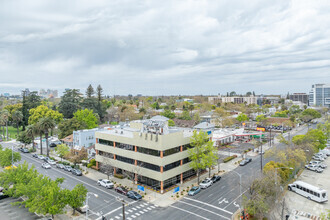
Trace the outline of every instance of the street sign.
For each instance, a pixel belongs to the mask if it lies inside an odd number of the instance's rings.
[[[176,187],[173,192],[174,193],[179,192],[179,187]]]
[[[257,127],[256,130],[259,131],[265,131],[265,128],[261,127]]]
[[[145,190],[143,186],[138,185],[137,188],[139,190],[144,192]]]

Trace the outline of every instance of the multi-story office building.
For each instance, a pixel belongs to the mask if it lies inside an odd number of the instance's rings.
[[[114,167],[114,173],[123,173],[134,179],[136,183],[146,185],[154,189],[159,190],[163,193],[166,189],[178,183],[182,183],[186,179],[196,174],[194,170],[190,167],[190,162],[187,149],[190,147],[190,138],[193,133],[193,129],[181,128],[174,128],[168,127],[168,119],[161,116],[156,116],[150,119],[130,122],[129,126],[125,126],[114,128],[110,130],[100,131],[96,132],[96,156],[97,166],[102,172],[102,166],[110,166]]]
[[[293,101],[299,101],[307,105],[308,105],[308,103],[309,95],[305,93],[294,93],[290,95],[289,94],[289,99]]]
[[[247,105],[252,104],[257,104],[257,97],[253,96],[254,95],[242,97],[240,96],[228,96],[230,97],[218,95],[217,97],[208,97],[208,100],[210,104],[225,103],[232,103],[239,104],[246,103]]]
[[[319,106],[330,107],[330,84],[316,84],[312,85],[312,90],[310,91],[309,98],[309,105],[312,106]]]

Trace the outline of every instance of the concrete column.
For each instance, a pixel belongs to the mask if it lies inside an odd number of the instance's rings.
[[[163,151],[160,151],[160,157],[163,158]]]
[[[135,172],[135,184],[137,184],[138,176]]]
[[[96,143],[99,143],[98,138],[96,138]]]
[[[116,169],[115,167],[113,173],[116,174]]]
[[[160,172],[163,173],[163,166],[160,167]]]
[[[164,193],[163,186],[163,181],[161,181],[161,193],[163,194]]]
[[[134,146],[134,151],[137,152],[137,146]]]
[[[96,161],[96,168],[98,171],[99,167],[99,163],[100,162]]]
[[[182,172],[180,176],[181,178],[180,183],[183,184],[183,174]]]

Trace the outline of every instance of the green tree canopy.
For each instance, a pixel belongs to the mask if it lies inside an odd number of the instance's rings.
[[[83,110],[78,110],[78,111],[74,113],[74,119],[75,117],[78,121],[83,122],[87,125],[87,129],[89,129],[96,128],[98,125],[98,121],[97,117],[93,112],[93,110],[85,109]]]
[[[59,134],[59,138],[61,139],[70,135],[74,133],[72,132],[75,131],[85,129],[87,128],[85,121],[79,120],[77,118],[73,118],[71,119],[64,120],[58,125],[58,129],[60,130]]]
[[[170,119],[172,119],[176,117],[175,113],[170,110],[165,110],[165,111],[161,113],[161,115]]]
[[[35,108],[31,109],[30,109],[29,113],[30,115],[29,120],[29,124],[36,124],[41,118],[45,118],[48,117],[52,119],[57,123],[61,122],[63,119],[63,114],[62,114],[57,111],[50,109],[47,106],[41,105]]]
[[[179,118],[179,119],[186,120],[191,120],[191,118],[188,111],[186,110],[184,111],[183,111]]]
[[[249,120],[249,119],[246,114],[241,113],[237,116],[236,120],[240,122],[241,123]]]
[[[61,159],[70,152],[70,148],[65,144],[59,144],[61,145],[57,145],[55,149],[55,152],[58,154]]]
[[[0,150],[0,166],[3,167],[9,166],[12,165],[12,160],[14,163],[21,160],[21,156],[19,152],[12,152],[12,150],[7,148]]]
[[[168,126],[172,127],[175,126],[175,122],[173,120],[169,119],[168,122]]]
[[[85,199],[86,201],[87,192],[88,192],[86,188],[83,184],[77,184],[71,191],[67,190],[66,193],[66,198],[69,205],[73,210],[73,215],[75,214],[75,210],[80,207],[83,206]]]
[[[79,91],[78,89],[70,89],[65,91],[63,96],[61,97],[61,101],[59,104],[59,112],[63,114],[64,118],[72,118],[74,113],[81,108],[82,95]]]
[[[307,109],[302,112],[302,116],[310,116],[312,120],[313,119],[322,117],[321,116],[321,113],[320,113],[317,111],[313,109]]]

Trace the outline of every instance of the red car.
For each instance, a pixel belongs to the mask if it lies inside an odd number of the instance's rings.
[[[117,192],[124,195],[127,195],[128,191],[128,190],[122,187],[116,187],[115,190]]]

